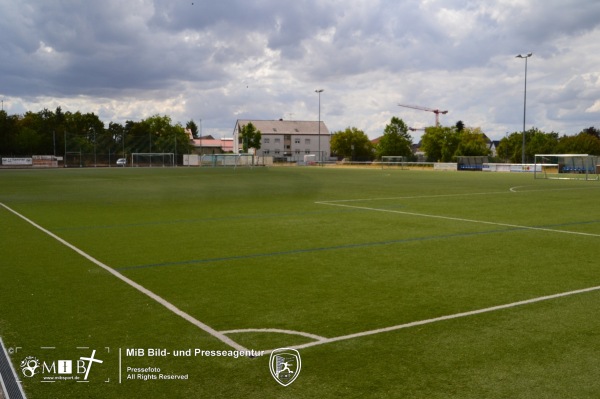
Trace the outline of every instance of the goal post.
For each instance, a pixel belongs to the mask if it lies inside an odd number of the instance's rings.
[[[381,162],[380,162],[382,169],[389,168],[405,169],[406,164],[407,160],[405,156],[382,156],[381,158]]]
[[[599,180],[600,173],[599,156],[584,154],[535,154],[534,179],[558,179],[581,180]]]
[[[174,153],[131,153],[131,165],[135,167],[175,167],[175,157]]]
[[[201,156],[200,162],[200,166],[215,167],[231,167],[235,168],[240,167],[250,167],[254,166],[254,154],[206,154]]]

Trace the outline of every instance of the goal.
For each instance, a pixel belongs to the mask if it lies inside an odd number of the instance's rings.
[[[406,157],[402,156],[382,156],[381,159],[381,165],[382,169],[388,168],[405,169],[406,164],[407,160]]]
[[[586,154],[535,154],[534,179],[560,179],[583,180],[599,180],[600,166],[598,162],[600,157]]]
[[[132,166],[137,167],[170,167],[175,166],[175,158],[174,153],[132,153]]]
[[[252,167],[254,164],[254,154],[206,154],[202,156],[200,162],[200,166],[217,167],[233,167],[235,168],[239,166]]]

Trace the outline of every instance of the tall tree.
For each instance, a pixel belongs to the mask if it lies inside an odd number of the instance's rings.
[[[249,123],[241,128],[240,135],[240,139],[242,140],[243,152],[247,153],[249,148],[253,148],[257,150],[261,148],[261,139],[262,135],[261,131],[257,129],[250,121]]]
[[[501,139],[499,144],[497,148],[497,156],[506,162],[513,163],[520,163],[522,155],[522,132],[514,132],[509,135]]]
[[[142,121],[142,123],[148,134],[151,140],[152,148],[151,152],[162,152],[166,153],[173,152],[178,154],[189,153],[191,144],[183,126],[178,123],[173,125],[171,118],[166,115],[155,115]]]
[[[390,123],[386,125],[383,135],[379,141],[376,148],[377,156],[380,160],[382,156],[403,156],[409,159],[413,159],[412,144],[412,138],[408,132],[408,128],[401,118],[392,117]]]
[[[107,134],[111,137],[116,146],[116,151],[121,154],[121,157],[127,157],[127,149],[125,141],[126,138],[125,133],[125,127],[118,123],[110,122],[107,130]]]
[[[489,143],[486,137],[479,127],[477,128],[467,128],[463,127],[462,130],[457,130],[459,134],[459,144],[457,149],[455,155],[460,156],[487,156],[491,154]]]
[[[547,154],[556,153],[558,141],[558,133],[553,132],[549,133],[545,133],[534,127],[525,132],[525,154],[526,162],[533,162],[534,154]],[[508,162],[515,163],[522,163],[523,141],[523,132],[514,132],[501,140],[497,150],[498,157]]]
[[[425,132],[422,138],[421,148],[425,153],[429,162],[451,162],[453,159],[460,143],[460,134],[455,127],[434,126],[426,128]]]
[[[592,126],[583,130],[581,133],[585,133],[600,139],[600,130],[599,130]]]
[[[598,138],[594,135],[584,131],[575,136],[563,136],[558,141],[556,152],[566,154],[579,154],[600,155],[600,138]]]
[[[195,120],[191,120],[186,123],[186,129],[189,129],[192,133],[192,135],[194,139],[198,139],[199,137],[199,130],[198,125],[193,121]]]
[[[9,116],[5,110],[0,110],[0,155],[7,155],[11,156],[20,155],[26,155],[17,145],[16,141],[19,133],[19,119],[17,115],[11,115]]]
[[[333,154],[354,160],[372,160],[374,156],[374,147],[372,143],[364,132],[355,127],[349,127],[342,131],[334,132],[331,138],[331,151]]]
[[[558,141],[559,134],[554,132],[547,133],[543,132],[536,128],[533,128],[526,132],[526,160],[533,161],[536,154],[549,154],[556,153]]]

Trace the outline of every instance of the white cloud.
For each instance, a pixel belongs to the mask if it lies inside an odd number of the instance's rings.
[[[460,119],[470,126],[479,126],[493,138],[522,128],[524,61],[513,58],[516,54],[531,51],[535,54],[529,61],[527,123],[539,128],[572,134],[592,125],[600,126],[598,117],[600,42],[600,4],[593,0],[502,0],[491,2],[480,0],[376,0],[310,0],[299,2],[225,0],[217,2],[189,2],[166,0],[108,1],[84,4],[29,0],[18,2],[0,0],[0,52],[0,75],[5,78],[0,93],[7,111],[16,113],[60,106],[64,109],[98,113],[105,122],[143,119],[154,114],[169,114],[175,121],[202,120],[204,129],[215,134],[229,135],[237,118],[275,118],[314,119],[318,116],[316,88],[324,88],[321,115],[332,131],[355,125],[376,138],[392,116],[402,117],[409,126],[419,127],[434,123],[434,114],[397,107],[398,102],[450,110],[441,118],[442,123],[453,124]]]

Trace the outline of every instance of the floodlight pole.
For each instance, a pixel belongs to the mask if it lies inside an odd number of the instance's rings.
[[[320,125],[321,119],[321,93],[325,90],[321,89],[318,89],[314,91],[319,94],[318,95],[318,102],[319,106],[318,109],[318,116],[319,114],[318,121],[318,143],[319,159],[319,163],[320,163],[322,167],[321,141]]]
[[[94,135],[94,167],[97,167],[96,147],[96,130],[93,126],[92,128]]]
[[[527,55],[522,55],[520,54],[515,57],[525,59],[525,68],[524,91],[524,95],[523,126],[522,149],[522,164],[525,164],[526,160],[525,154],[526,138],[525,140],[526,128],[526,109],[527,87],[527,70],[528,58],[534,54],[529,52]]]

